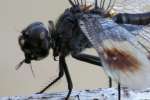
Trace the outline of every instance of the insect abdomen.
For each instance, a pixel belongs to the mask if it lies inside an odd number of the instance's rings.
[[[150,12],[146,12],[148,13],[144,13],[140,14],[141,13],[137,14],[132,14],[124,13],[120,13],[113,17],[114,21],[121,24],[129,24],[142,25],[146,25],[150,23]]]

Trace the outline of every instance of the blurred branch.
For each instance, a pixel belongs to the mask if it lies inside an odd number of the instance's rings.
[[[70,100],[117,100],[117,96],[118,94],[117,89],[111,88],[107,88],[109,89],[103,89],[87,90],[77,91],[73,91],[71,95]],[[4,97],[0,97],[0,100],[64,100],[65,95],[66,97],[67,92],[59,92],[59,93],[43,94],[34,94],[30,96],[26,97],[28,96],[20,96]],[[150,100],[150,89],[148,89],[144,91],[137,92],[133,91],[130,91],[126,89],[122,89],[122,100]]]

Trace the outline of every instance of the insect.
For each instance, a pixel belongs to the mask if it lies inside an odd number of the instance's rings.
[[[21,39],[21,37],[24,37],[24,31],[22,32],[23,34],[19,39],[21,48],[25,54],[25,59],[19,66],[24,62],[29,64],[31,60],[40,60],[41,58],[45,58],[48,54],[48,52],[43,55],[43,48],[45,51],[49,51],[50,47],[53,51],[54,58],[59,57],[59,69],[60,71],[58,77],[41,91],[38,93],[42,93],[61,78],[65,74],[67,79],[69,92],[66,98],[66,100],[68,99],[71,93],[73,86],[69,72],[67,66],[65,59],[67,55],[71,54],[73,58],[86,62],[97,65],[102,65],[104,70],[108,75],[119,83],[119,92],[120,90],[120,85],[125,86],[132,88],[141,86],[142,83],[138,82],[134,79],[138,77],[143,78],[148,81],[150,80],[143,76],[143,74],[148,76],[148,72],[149,67],[146,68],[145,66],[149,65],[149,51],[148,46],[141,42],[140,38],[144,38],[145,43],[149,43],[149,35],[145,30],[144,36],[136,31],[134,31],[134,28],[129,25],[119,25],[122,24],[128,24],[145,25],[149,24],[150,20],[150,13],[136,14],[123,13],[119,13],[111,18],[110,13],[109,13],[115,3],[110,0],[106,9],[104,8],[105,0],[102,0],[99,2],[95,0],[94,7],[91,5],[86,5],[86,0],[74,1],[68,0],[73,7],[66,9],[64,13],[60,17],[54,27],[53,21],[49,21],[49,31],[40,31],[42,30],[46,30],[46,28],[36,23],[30,25],[25,29],[32,40],[38,40],[36,41],[31,41],[25,46],[26,42],[26,38]],[[91,48],[94,47],[98,53],[100,57],[96,57],[92,55],[84,54],[80,53],[87,48]],[[44,47],[41,44],[37,46],[38,41],[43,41]],[[143,86],[140,88],[144,88],[150,85],[148,83]],[[43,32],[45,37],[41,40],[41,35],[43,38]],[[36,34],[40,37],[33,38],[37,36],[33,34]],[[120,91],[118,99],[120,100]],[[149,28],[147,25],[144,29]],[[129,79],[128,74],[130,75],[131,79]],[[135,53],[137,53],[137,57],[135,57]],[[129,17],[134,15],[136,17]],[[34,52],[36,50],[39,52]],[[27,50],[24,48],[27,47]],[[136,72],[140,71],[140,73]],[[132,74],[135,73],[135,75]]]

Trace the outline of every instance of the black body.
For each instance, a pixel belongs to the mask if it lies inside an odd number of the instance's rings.
[[[72,6],[72,7],[65,10],[65,11],[60,17],[57,22],[55,26],[54,26],[52,21],[49,21],[49,30],[47,30],[45,26],[40,22],[37,22],[30,25],[25,29],[21,32],[22,34],[19,38],[19,43],[21,47],[21,48],[25,55],[25,59],[24,62],[27,63],[31,63],[32,60],[40,60],[48,56],[50,47],[53,51],[54,60],[57,60],[54,58],[59,57],[59,73],[57,78],[51,83],[38,93],[42,93],[45,91],[52,85],[56,82],[65,74],[67,79],[68,86],[69,92],[65,100],[69,100],[68,99],[71,93],[73,86],[69,72],[67,66],[65,59],[67,55],[71,54],[73,58],[89,63],[96,65],[101,66],[101,63],[99,57],[91,56],[93,55],[82,54],[81,52],[87,48],[92,48],[91,44],[82,31],[81,31],[77,20],[79,16],[77,15],[82,15],[82,13],[86,13],[95,14],[99,15],[103,17],[105,17],[109,14],[103,9],[99,9],[97,5],[94,9],[90,10],[85,12],[85,11],[80,9],[80,5],[79,4],[75,4],[70,0],[69,1]],[[150,13],[136,14],[135,14],[120,13],[118,14],[112,18],[116,23],[121,24],[129,24],[144,25],[149,24],[150,14]],[[43,33],[45,37],[41,38],[40,34]],[[22,40],[26,41],[22,44],[21,42]],[[111,82],[111,78],[110,81],[110,87],[112,86]],[[124,22],[124,18],[126,19]],[[22,64],[18,65],[21,66],[21,65]]]

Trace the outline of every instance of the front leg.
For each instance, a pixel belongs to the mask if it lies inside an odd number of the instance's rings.
[[[72,57],[78,60],[89,63],[95,65],[102,66],[101,62],[99,57],[91,55],[85,54],[72,54]],[[109,86],[111,89],[112,85],[112,80],[109,76]]]
[[[44,92],[50,87],[53,85],[62,78],[64,74],[64,70],[62,66],[62,62],[59,61],[59,73],[57,78],[55,79],[49,84],[39,92],[36,94],[40,94]]]

